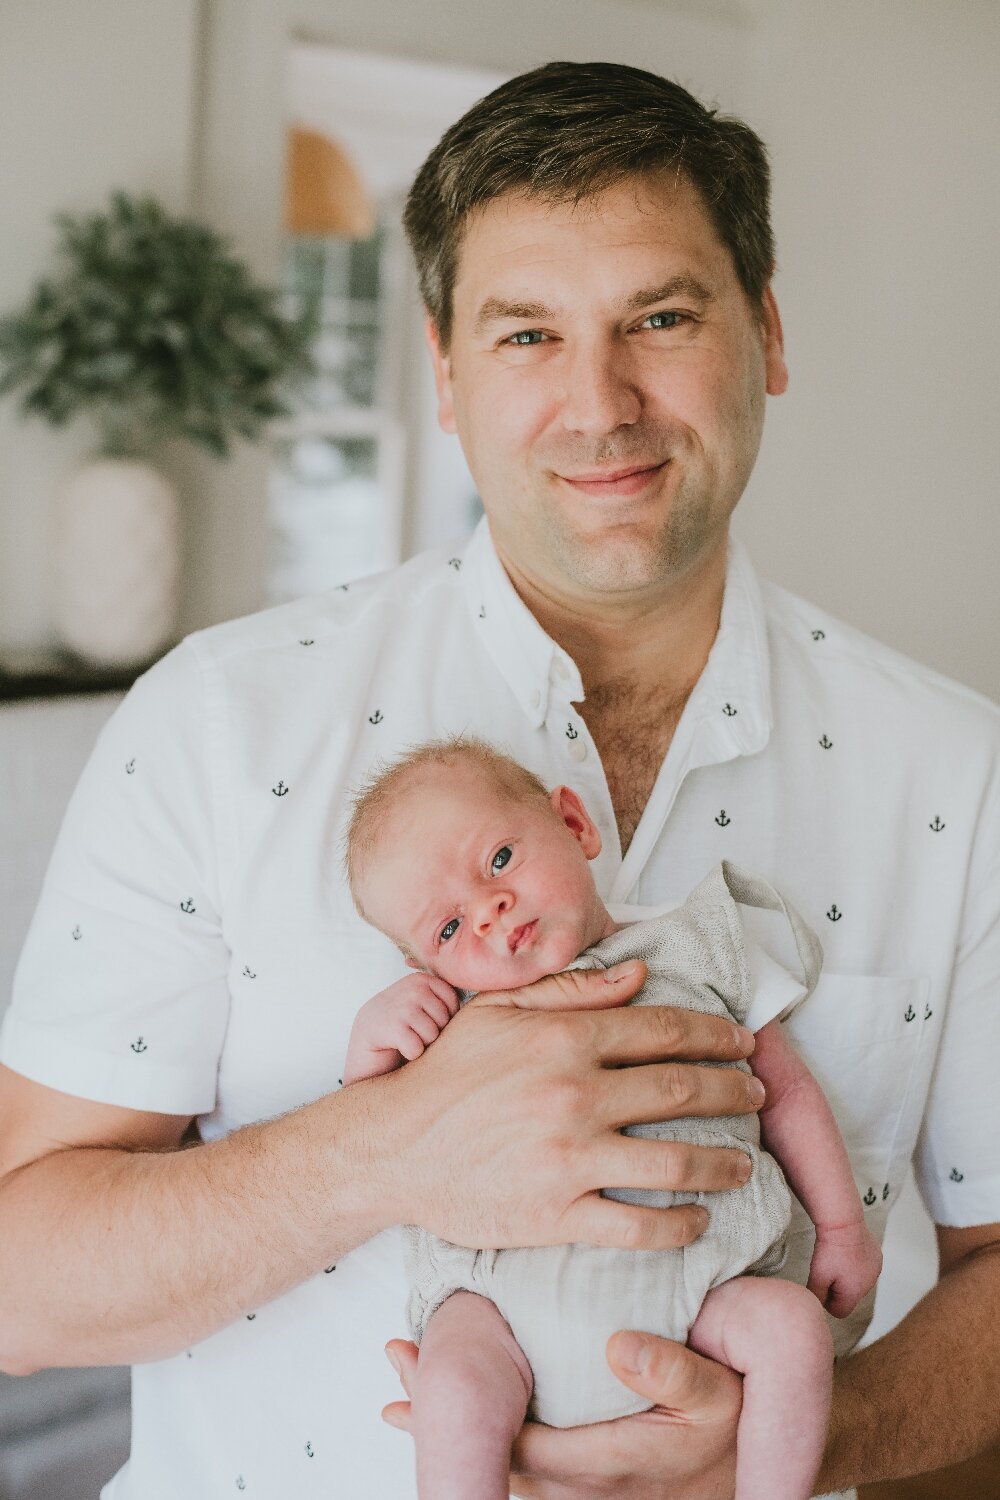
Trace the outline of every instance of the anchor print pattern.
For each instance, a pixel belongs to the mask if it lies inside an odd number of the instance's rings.
[[[936,815],[933,821],[928,825],[931,830],[935,832],[942,832],[946,826],[942,821],[939,816]]]
[[[725,809],[721,809],[719,813],[714,820],[720,827],[725,827],[729,825],[732,820],[727,814]]]
[[[383,716],[380,710],[376,709],[373,715],[369,715],[368,722],[373,725],[376,725],[383,722]]]
[[[236,1484],[237,1491],[246,1491],[246,1483],[242,1475],[237,1477]]]
[[[812,638],[815,642],[825,639],[825,632],[821,629],[815,629],[811,632]]]
[[[134,1053],[139,1054],[143,1053],[148,1049],[148,1045],[144,1040],[144,1038],[140,1035],[135,1042],[131,1043],[131,1049]]]
[[[251,1313],[246,1315],[247,1321],[252,1321],[256,1319],[256,1313]]]
[[[862,1200],[866,1206],[873,1206],[877,1200],[873,1189],[869,1186]]]
[[[244,977],[252,980],[257,978],[257,974],[248,967],[250,966],[244,966],[242,973]]]
[[[486,618],[486,611],[484,605],[480,605],[479,613],[478,614],[478,618],[482,620]]]
[[[958,1183],[962,1182],[964,1179],[964,1173],[960,1172],[956,1167],[953,1167],[949,1175],[951,1181]]]
[[[324,1274],[328,1275],[336,1270],[336,1264],[333,1264],[328,1267],[324,1268]]]
[[[888,1199],[890,1191],[890,1186],[887,1182],[883,1187],[882,1196],[883,1201],[886,1201]]]
[[[305,1451],[307,1456],[311,1458],[315,1456],[314,1450],[310,1441],[307,1441],[305,1445]]]
[[[904,1020],[908,1023],[912,1022],[916,1017],[916,1013],[911,1005],[908,1005],[906,1010],[904,1013]]]
[[[578,732],[572,724],[573,723],[567,723],[566,732],[566,738],[571,741],[575,740],[579,737]]]
[[[459,572],[462,566],[462,560],[456,556],[449,559],[448,564],[454,571]]]
[[[135,773],[136,761],[134,757],[128,761],[125,766],[125,770],[126,774],[131,775]]]
[[[193,914],[197,910],[192,897],[188,897],[183,901],[179,903],[181,910],[187,914]]]
[[[826,914],[827,918],[832,922],[839,922],[842,918],[843,914],[834,903],[827,911]]]
[[[727,717],[737,716],[738,710],[735,708],[727,701],[725,705],[723,706],[722,711]]]
[[[825,733],[818,742],[820,746],[826,750],[832,748],[833,743]]]
[[[71,936],[74,941],[79,942],[82,938],[82,931],[79,925],[76,925],[72,931]]]
[[[933,1011],[929,1005],[925,1003],[924,1021],[929,1020],[933,1015]]]
[[[272,791],[275,796],[280,798],[286,796],[289,790],[288,786],[280,779],[276,786],[272,787]]]
[[[302,638],[299,643],[305,647],[311,646],[314,642],[314,638]]]

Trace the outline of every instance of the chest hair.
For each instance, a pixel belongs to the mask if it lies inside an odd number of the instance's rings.
[[[620,679],[589,688],[580,712],[598,748],[609,787],[623,855],[630,844],[692,688],[688,686],[679,695],[676,689],[640,687],[634,680]]]

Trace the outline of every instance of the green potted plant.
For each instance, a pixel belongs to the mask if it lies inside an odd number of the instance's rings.
[[[204,225],[170,215],[155,199],[118,192],[106,212],[58,217],[60,270],[38,282],[23,308],[0,320],[0,394],[20,391],[22,410],[60,427],[79,415],[89,417],[99,437],[93,458],[72,476],[61,497],[57,558],[59,629],[66,644],[93,662],[125,664],[147,661],[170,640],[174,626],[179,549],[176,500],[172,488],[148,461],[167,440],[184,439],[221,458],[229,454],[233,438],[258,439],[272,419],[286,414],[291,386],[310,372],[314,316],[285,317],[278,292],[257,284],[220,236]]]

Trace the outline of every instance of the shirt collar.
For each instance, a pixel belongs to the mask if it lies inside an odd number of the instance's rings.
[[[719,629],[704,670],[691,697],[685,717],[692,729],[698,726],[699,762],[705,764],[758,752],[768,741],[772,724],[769,658],[765,617],[759,582],[743,546],[731,539]],[[460,580],[476,630],[534,729],[545,723],[552,691],[557,687],[561,698],[577,704],[585,699],[580,671],[571,657],[549,637],[517,593],[496,552],[485,516],[479,523],[462,556]]]

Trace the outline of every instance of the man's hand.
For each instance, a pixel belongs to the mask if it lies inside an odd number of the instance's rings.
[[[605,1423],[562,1430],[527,1422],[513,1446],[511,1492],[528,1500],[664,1500],[732,1500],[735,1481],[736,1432],[742,1401],[742,1380],[734,1371],[673,1342],[623,1331],[610,1338],[607,1349],[608,1364],[623,1384],[657,1405],[647,1412]],[[385,1349],[409,1396],[419,1354],[414,1344],[394,1339]],[[381,1414],[389,1425],[411,1431],[409,1401],[389,1404]]]
[[[375,1129],[371,1139],[371,1189],[389,1222],[413,1222],[458,1245],[497,1248],[579,1242],[630,1249],[676,1248],[695,1240],[709,1221],[705,1207],[691,1203],[664,1208],[628,1204],[600,1196],[603,1187],[705,1192],[729,1190],[745,1181],[749,1165],[746,1152],[625,1136],[623,1126],[681,1117],[741,1115],[758,1107],[752,1077],[741,1069],[696,1067],[691,1060],[734,1061],[751,1051],[753,1038],[730,1021],[686,1010],[627,1004],[644,983],[645,966],[633,961],[612,970],[576,970],[553,975],[523,990],[478,995],[464,1007],[420,1058],[393,1074],[361,1084]]]
[[[360,1008],[352,1027],[344,1071],[344,1085],[395,1070],[406,1061],[416,1059],[438,1036],[448,1022],[460,1010],[456,990],[442,979],[421,972],[408,975],[378,993]]]

